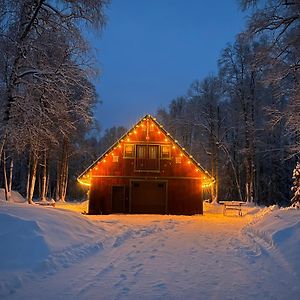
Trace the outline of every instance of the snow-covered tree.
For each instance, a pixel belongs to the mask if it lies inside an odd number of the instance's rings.
[[[300,41],[300,0],[271,0],[267,1],[261,0],[240,0],[243,9],[252,9],[252,15],[250,19],[246,33],[249,38],[254,39],[264,38],[266,42],[257,52],[257,62],[264,65],[267,72],[265,81],[277,87],[277,97],[279,101],[283,98],[287,104],[284,108],[278,109],[273,107],[273,121],[276,125],[283,121],[289,131],[290,139],[293,141],[290,146],[290,149],[293,154],[300,153],[300,70],[300,53],[299,49]]]
[[[300,208],[300,162],[297,162],[295,169],[293,171],[293,178],[292,176],[293,182],[293,186],[291,189],[293,193],[293,196],[291,200],[292,205],[296,207]]]
[[[257,106],[258,100],[258,83],[260,75],[260,68],[253,63],[256,59],[256,45],[247,40],[244,34],[240,34],[233,45],[229,45],[223,52],[219,61],[220,73],[223,83],[223,89],[227,97],[231,103],[232,117],[234,130],[239,132],[239,140],[241,155],[241,164],[245,171],[245,178],[244,182],[245,198],[246,202],[254,202],[256,197],[255,192],[255,187],[256,167],[255,163],[256,147],[256,139],[255,141],[256,130],[255,126],[258,112]]]
[[[50,148],[57,147],[72,136],[83,124],[88,125],[92,120],[92,110],[96,100],[95,89],[90,82],[92,77],[96,72],[89,50],[89,46],[82,33],[82,26],[89,25],[100,28],[104,25],[103,7],[109,2],[105,0],[76,1],[60,0],[53,1],[39,0],[26,0],[14,1],[2,0],[0,7],[0,46],[1,50],[0,65],[1,70],[0,75],[0,158],[4,149],[9,149],[11,145],[20,153],[29,150],[30,154],[30,168],[28,184],[28,202],[30,202],[33,194],[39,159],[43,157],[43,165],[45,165],[45,154]],[[42,194],[45,194],[45,177],[42,181]]]

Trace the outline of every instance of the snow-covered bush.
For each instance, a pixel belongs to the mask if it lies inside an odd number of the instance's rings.
[[[292,177],[294,181],[293,182],[293,186],[291,189],[293,193],[293,196],[291,200],[293,206],[300,208],[300,162],[297,162],[297,164],[293,172],[293,177]]]

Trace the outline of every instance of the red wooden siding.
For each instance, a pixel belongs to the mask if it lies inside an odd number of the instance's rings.
[[[119,211],[122,206],[125,213],[146,213],[191,214],[198,214],[203,212],[202,195],[202,186],[210,177],[208,173],[195,162],[189,154],[149,115],[142,120],[85,172],[81,175],[81,179],[90,183],[89,206],[89,213],[96,214],[106,214]]]

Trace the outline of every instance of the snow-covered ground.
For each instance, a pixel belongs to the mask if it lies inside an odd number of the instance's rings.
[[[98,216],[86,216],[79,213],[66,210],[68,204],[64,204],[64,209],[0,202],[0,299],[168,299],[300,299],[300,210],[271,208],[259,209],[250,207],[244,217],[224,216],[209,208],[204,216],[120,215]],[[70,208],[76,210],[74,205]]]

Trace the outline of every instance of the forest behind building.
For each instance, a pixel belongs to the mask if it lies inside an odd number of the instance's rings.
[[[156,116],[165,127],[211,174],[217,181],[211,192],[212,200],[243,200],[260,204],[274,204],[287,205],[291,198],[292,172],[300,155],[300,54],[300,0],[240,0],[237,4],[250,15],[245,31],[237,35],[233,43],[225,46],[218,59],[218,71],[214,74],[207,74],[206,78],[192,82],[186,93],[170,101],[169,106],[158,108]],[[94,108],[98,100],[93,83],[97,72],[94,66],[89,44],[81,31],[84,25],[101,31],[105,23],[104,11],[109,2],[105,0],[77,1],[21,1],[14,2],[2,0],[0,7],[0,90],[1,112],[0,125],[1,185],[5,188],[8,199],[11,189],[18,190],[31,202],[33,198],[39,199],[52,198],[59,200],[85,198],[85,191],[76,183],[76,177],[126,131],[123,126],[106,129],[100,136],[94,116]]]

